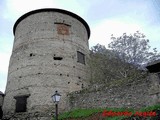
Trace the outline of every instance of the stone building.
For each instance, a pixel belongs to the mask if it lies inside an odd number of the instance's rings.
[[[1,119],[3,115],[2,108],[4,96],[4,95],[0,90],[0,119]]]
[[[149,90],[149,94],[151,97],[151,99],[150,104],[153,105],[151,104],[156,104],[160,103],[160,60],[156,60],[158,61],[155,61],[151,63],[148,64],[147,68],[149,72],[150,73],[149,78],[152,83],[151,85],[152,85],[150,89]]]
[[[82,18],[75,14],[66,10],[56,9],[46,8],[48,9],[41,9],[32,11],[25,14],[18,19],[15,24],[13,30],[14,36],[15,34],[13,48],[9,66],[7,83],[4,100],[3,106],[4,118],[13,120],[33,119],[31,120],[37,119],[50,120],[54,113],[54,104],[51,97],[56,90],[62,95],[61,100],[59,106],[60,111],[65,111],[68,107],[68,100],[66,95],[71,92],[81,90],[87,86],[88,72],[88,67],[87,60],[89,57],[89,51],[88,40],[90,36],[90,30],[88,25]]]

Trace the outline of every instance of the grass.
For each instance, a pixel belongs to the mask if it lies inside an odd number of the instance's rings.
[[[84,118],[88,117],[93,114],[101,112],[103,112],[104,109],[100,108],[101,109],[77,109],[67,112],[66,112],[62,114],[60,114],[59,119],[62,120],[70,118]]]
[[[143,112],[144,111],[149,111],[160,110],[160,104],[155,104],[157,105],[149,106],[141,109],[139,110]]]
[[[92,115],[95,115],[97,113],[103,114],[102,113],[105,111],[103,110],[117,112],[122,112],[127,111],[132,113],[133,114],[138,110],[133,109],[123,108],[91,108],[93,109],[89,108],[91,109],[75,109],[68,112],[65,112],[59,115],[59,120],[64,120],[72,118],[72,119],[75,118],[73,119],[81,118],[81,119],[89,117]],[[155,105],[143,108],[137,111],[140,112],[145,112],[160,110],[160,104],[156,104],[158,105]],[[122,120],[127,118],[131,118],[133,116],[127,117],[129,116],[119,116],[107,117],[108,116],[104,117],[104,120]],[[52,119],[54,120],[54,118]]]

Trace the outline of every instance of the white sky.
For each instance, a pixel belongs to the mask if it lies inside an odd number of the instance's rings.
[[[80,16],[89,24],[91,31],[91,36],[89,40],[90,47],[95,45],[98,43],[108,46],[106,45],[111,42],[110,39],[110,35],[112,34],[118,37],[125,32],[129,34],[134,32],[138,30],[146,35],[146,36],[150,41],[150,45],[157,48],[160,53],[160,43],[159,45],[160,37],[160,0],[0,0],[0,12],[1,10],[0,19],[0,64],[1,62],[0,71],[0,91],[4,92],[6,86],[8,67],[9,59],[11,54],[14,37],[13,34],[13,26],[16,20],[22,15],[30,11],[35,9],[46,8],[50,7],[51,8],[58,8],[67,10],[72,12]]]

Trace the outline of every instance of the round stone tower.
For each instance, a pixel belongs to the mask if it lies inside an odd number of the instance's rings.
[[[75,14],[71,12],[65,10],[48,8],[46,9],[41,9],[32,11],[25,14],[19,18],[16,22],[14,26],[13,32],[15,36],[14,39],[14,43],[8,71],[8,77],[3,106],[4,118],[22,119],[31,118],[34,120],[35,117],[39,119],[50,120],[54,113],[54,104],[51,97],[56,90],[62,95],[61,99],[59,103],[59,110],[62,111],[66,110],[68,108],[67,99],[67,94],[71,92],[81,90],[87,86],[88,73],[89,75],[87,60],[89,56],[89,51],[88,40],[90,36],[90,30],[88,25],[82,18]]]

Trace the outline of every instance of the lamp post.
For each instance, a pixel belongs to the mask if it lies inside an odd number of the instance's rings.
[[[55,104],[56,110],[55,114],[56,112],[55,116],[55,119],[58,120],[58,103],[60,100],[61,95],[57,92],[59,91],[55,91],[55,93],[56,94],[52,95],[52,99]]]

